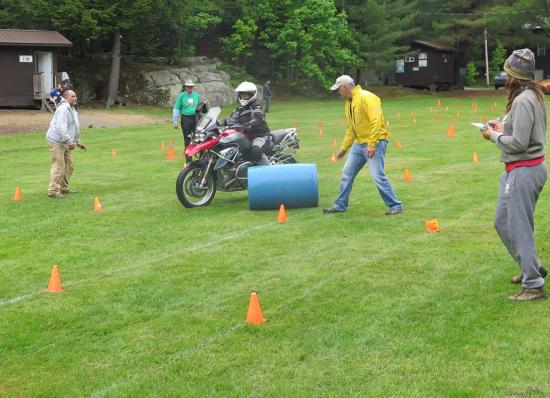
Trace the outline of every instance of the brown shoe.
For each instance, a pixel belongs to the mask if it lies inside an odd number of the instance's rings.
[[[69,188],[61,190],[61,193],[64,194],[74,194],[78,193],[78,191],[70,189],[71,188]]]
[[[510,300],[517,301],[546,300],[547,296],[543,286],[539,288],[530,289],[523,288],[515,295],[509,297]]]
[[[51,198],[62,199],[66,197],[63,194],[59,193],[52,193],[47,195]]]
[[[511,278],[511,283],[518,284],[520,284],[522,281],[523,276],[522,273]],[[541,268],[539,270],[540,275],[544,278],[547,276],[547,271],[542,265]]]

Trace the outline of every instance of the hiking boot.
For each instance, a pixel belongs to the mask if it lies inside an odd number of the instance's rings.
[[[519,274],[511,278],[511,283],[518,284],[519,284],[522,282],[523,274]],[[542,265],[539,270],[539,272],[542,278],[545,278],[547,275],[547,271]]]
[[[63,194],[59,193],[52,193],[47,195],[51,198],[62,199],[66,197]]]
[[[523,288],[515,295],[509,297],[510,300],[517,301],[526,301],[539,300],[543,300],[547,299],[547,296],[544,287],[531,289]]]
[[[344,211],[345,210],[340,210],[332,206],[333,207],[325,208],[323,209],[323,213],[326,214],[343,213]]]
[[[399,214],[403,212],[404,212],[404,208],[390,208],[389,210],[385,212],[385,215],[394,215]]]

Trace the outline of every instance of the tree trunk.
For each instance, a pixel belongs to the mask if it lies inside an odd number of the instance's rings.
[[[112,55],[110,76],[108,90],[107,104],[107,108],[110,108],[114,104],[118,94],[118,89],[120,73],[120,61],[121,57],[120,50],[121,45],[120,40],[120,34],[118,28],[114,33],[112,51]]]

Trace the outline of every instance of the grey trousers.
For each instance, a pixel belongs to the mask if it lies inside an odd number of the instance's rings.
[[[547,170],[546,163],[531,167],[518,167],[509,173],[505,172],[501,178],[499,196],[496,212],[494,225],[501,239],[511,256],[515,260],[523,274],[522,287],[527,288],[538,288],[544,286],[544,280],[541,276],[539,270],[542,265],[536,251],[534,235],[534,212],[539,195],[543,188],[547,178]]]

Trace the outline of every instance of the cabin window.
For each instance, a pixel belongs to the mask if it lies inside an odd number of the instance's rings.
[[[400,60],[396,60],[396,68],[395,70],[396,74],[403,73],[405,73],[405,69],[404,62],[406,62],[402,59]]]

